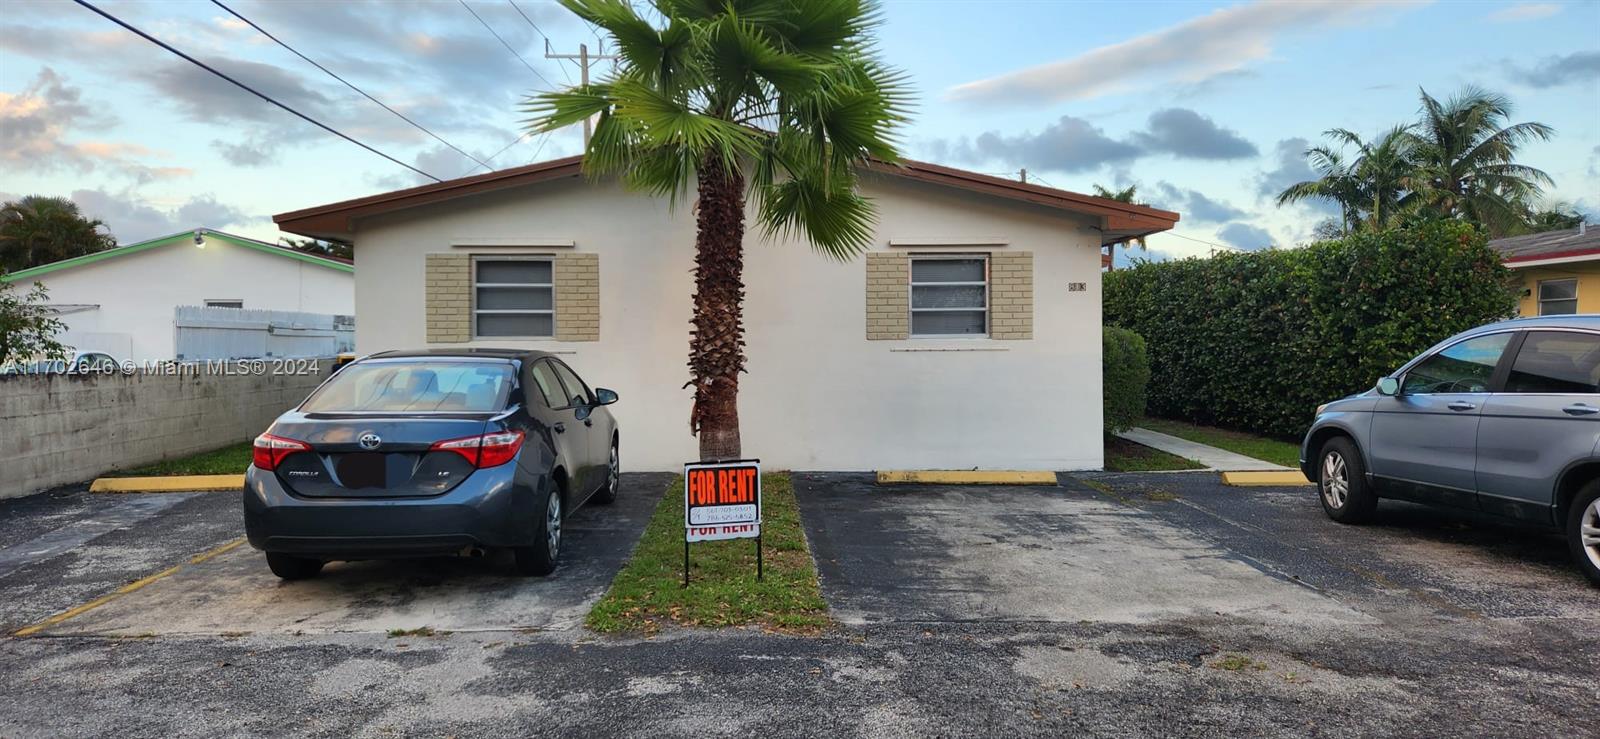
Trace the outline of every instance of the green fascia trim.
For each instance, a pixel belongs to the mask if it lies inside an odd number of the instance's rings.
[[[21,270],[4,276],[3,282],[16,282],[53,272],[160,247],[181,241],[192,241],[195,229],[145,241]],[[355,272],[352,265],[245,238],[207,229],[204,236],[209,239],[214,237],[227,243],[282,257],[286,257],[349,273]]]

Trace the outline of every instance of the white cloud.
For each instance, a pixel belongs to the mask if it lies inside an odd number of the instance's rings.
[[[1562,11],[1564,7],[1556,3],[1538,3],[1522,2],[1501,9],[1489,14],[1486,18],[1493,22],[1516,22],[1540,19],[1552,16]]]
[[[1029,103],[1080,100],[1172,82],[1194,84],[1219,75],[1234,72],[1272,55],[1274,43],[1280,35],[1337,24],[1351,24],[1371,19],[1393,7],[1416,5],[1415,0],[1377,0],[1361,3],[1344,0],[1305,0],[1301,2],[1260,2],[1226,8],[1167,28],[1089,51],[1074,57],[956,86],[948,92],[951,99],[976,103]]]

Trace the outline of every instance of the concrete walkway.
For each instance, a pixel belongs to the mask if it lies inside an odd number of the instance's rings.
[[[1289,470],[1290,468],[1152,430],[1137,427],[1116,435],[1122,438],[1205,465],[1208,469],[1222,471],[1270,471]]]

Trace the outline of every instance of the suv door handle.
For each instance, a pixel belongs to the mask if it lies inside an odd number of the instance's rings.
[[[564,422],[556,422],[552,427],[555,432],[559,433],[563,433],[565,430],[565,426]]]
[[[1469,411],[1476,408],[1475,404],[1464,401],[1453,401],[1446,406],[1451,410],[1456,411]]]
[[[1576,416],[1583,415],[1591,415],[1600,413],[1600,408],[1581,403],[1577,403],[1566,407],[1562,410],[1567,414]]]

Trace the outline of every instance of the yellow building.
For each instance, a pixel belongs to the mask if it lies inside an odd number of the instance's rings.
[[[1584,224],[1576,228],[1493,240],[1488,245],[1502,253],[1506,265],[1522,277],[1524,289],[1519,309],[1519,316],[1578,314],[1600,314],[1600,226],[1594,227]]]

